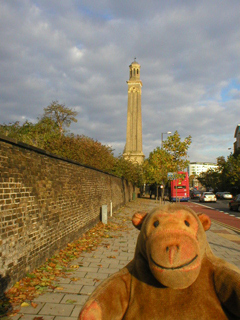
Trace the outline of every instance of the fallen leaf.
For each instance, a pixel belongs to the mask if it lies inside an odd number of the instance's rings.
[[[29,305],[29,303],[25,302],[24,301],[21,305],[21,307],[28,307]]]
[[[70,277],[71,281],[77,281],[81,279],[79,277],[73,278],[75,277],[71,278]]]
[[[35,308],[39,305],[37,303],[31,302],[31,306],[34,308]]]
[[[78,301],[69,299],[65,301],[67,302],[65,303],[73,304],[77,302]]]
[[[49,266],[52,268],[53,268],[57,265],[51,262],[50,264],[49,262]]]

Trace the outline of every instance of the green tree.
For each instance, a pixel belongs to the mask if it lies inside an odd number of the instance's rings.
[[[208,189],[213,188],[216,193],[217,189],[218,191],[221,184],[221,173],[217,170],[210,169],[206,172],[202,172],[197,179],[201,182],[200,183]]]
[[[5,123],[0,125],[0,134],[12,138],[16,139],[20,133],[21,125],[20,127],[19,121],[17,121],[13,123],[5,124]]]
[[[228,191],[230,191],[234,193],[239,193],[240,191],[240,154],[236,154],[229,156],[224,168],[223,172],[225,180],[227,183]]]
[[[169,152],[159,147],[158,147],[152,151],[149,155],[149,158],[145,160],[143,166],[146,183],[151,184],[155,184],[153,183],[159,184],[166,183],[167,181],[167,173],[171,171],[172,167],[172,157]]]
[[[182,171],[187,168],[189,162],[187,159],[187,152],[190,145],[192,141],[192,139],[190,135],[187,137],[182,141],[180,136],[178,132],[176,130],[173,135],[169,136],[168,137],[163,143],[163,149],[168,152],[171,156],[171,171]]]
[[[58,155],[78,162],[85,165],[107,172],[111,173],[115,165],[115,159],[111,147],[103,145],[98,141],[83,135],[62,135],[57,139],[52,139],[46,147],[47,151]]]
[[[207,188],[212,187],[215,191],[219,190],[220,191],[229,191],[235,194],[240,193],[240,154],[236,153],[232,154],[226,159],[222,156],[217,158],[218,170],[210,170],[204,173],[202,173],[198,179],[201,183],[203,185]]]
[[[121,154],[116,160],[114,168],[112,172],[115,175],[119,177],[123,177],[134,184],[134,186],[135,186],[139,187],[143,185],[144,181],[143,174],[143,167],[137,163],[134,163],[129,160],[125,159]]]
[[[167,182],[167,172],[175,172],[183,170],[186,168],[189,162],[187,159],[187,151],[191,143],[191,136],[185,138],[182,142],[178,132],[176,131],[173,135],[168,137],[163,144],[162,148],[158,147],[151,152],[148,159],[146,159],[143,166],[146,183],[152,184],[154,183],[159,184]]]
[[[64,127],[69,127],[72,122],[77,122],[77,119],[75,118],[77,114],[77,112],[72,110],[72,109],[65,106],[65,104],[59,104],[58,101],[52,101],[52,103],[46,108],[44,108],[44,112],[43,119],[45,118],[49,118],[55,122],[59,129],[60,134],[62,135],[64,131]]]

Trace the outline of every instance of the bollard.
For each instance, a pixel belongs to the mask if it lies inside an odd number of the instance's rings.
[[[112,217],[112,199],[110,202],[110,217]]]
[[[101,212],[101,222],[105,224],[107,224],[107,205],[102,205]]]

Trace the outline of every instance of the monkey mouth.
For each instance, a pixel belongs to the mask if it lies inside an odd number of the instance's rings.
[[[160,265],[154,261],[151,255],[150,256],[151,261],[155,264],[153,265],[155,265],[160,268],[162,269],[169,270],[174,270],[181,269],[187,266],[188,266],[194,262],[198,257],[198,255],[197,255],[190,261],[182,265],[175,267],[165,267]]]

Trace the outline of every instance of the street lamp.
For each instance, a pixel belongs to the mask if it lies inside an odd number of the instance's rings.
[[[163,145],[163,134],[170,134],[173,132],[167,131],[169,132],[161,133],[161,149]]]

